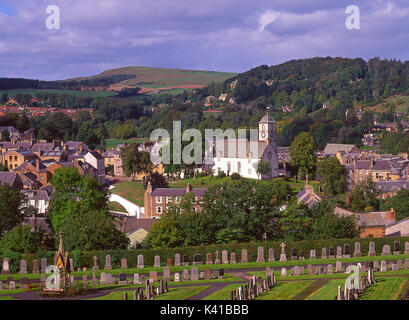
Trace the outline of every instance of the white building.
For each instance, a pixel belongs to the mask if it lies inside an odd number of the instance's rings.
[[[278,163],[277,146],[276,123],[268,114],[263,117],[259,123],[258,134],[258,141],[254,141],[234,139],[225,139],[220,143],[224,146],[221,152],[216,148],[218,141],[214,139],[213,146],[214,165],[212,169],[215,175],[222,171],[229,175],[237,173],[246,178],[261,179],[266,179],[278,176]],[[271,171],[269,174],[264,174],[260,176],[257,173],[257,166],[260,160],[269,164]]]
[[[26,204],[23,206],[31,206],[36,208],[39,215],[44,215],[47,213],[49,205],[50,199],[50,197],[46,190],[20,190],[21,194],[25,196],[27,200]]]

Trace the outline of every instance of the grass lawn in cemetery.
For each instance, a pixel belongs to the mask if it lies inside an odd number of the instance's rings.
[[[400,295],[405,293],[404,290],[405,285],[408,281],[408,278],[394,277],[375,277],[376,283],[369,287],[365,292],[360,298],[360,300],[396,300],[400,298]]]
[[[219,290],[213,293],[202,299],[203,300],[222,300],[226,299],[226,300],[230,299],[230,292],[235,289],[240,288],[238,287],[243,286],[243,284],[230,284]]]
[[[331,280],[325,285],[320,288],[309,295],[305,300],[334,300],[334,299],[337,294],[338,286],[341,286],[344,290],[345,280],[346,279],[338,279],[334,280]]]
[[[277,286],[272,288],[271,290],[264,294],[258,297],[257,300],[290,300],[299,294],[303,291],[315,281],[311,280],[304,280],[304,281],[278,282]]]

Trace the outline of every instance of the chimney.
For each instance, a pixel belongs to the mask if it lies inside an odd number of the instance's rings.
[[[37,174],[40,170],[40,161],[37,157],[36,162],[36,172]]]
[[[393,222],[395,221],[396,213],[392,207],[390,210],[391,211],[387,211],[385,217],[387,221]]]
[[[370,160],[370,167],[373,168],[374,164],[374,160],[372,157]]]
[[[190,183],[188,183],[186,187],[186,193],[188,193],[192,191],[192,187]]]
[[[149,193],[152,193],[152,186],[150,180],[147,185],[147,189],[145,190]]]

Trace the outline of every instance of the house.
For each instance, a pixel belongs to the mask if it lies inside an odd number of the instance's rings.
[[[192,193],[195,197],[196,202],[195,207],[195,211],[200,212],[201,209],[200,204],[202,198],[207,190],[207,188],[192,188],[189,182],[185,188],[159,188],[153,189],[151,184],[149,182],[144,195],[144,218],[160,218],[161,214],[165,211],[168,205],[172,203],[176,204],[180,203],[182,197],[188,193]]]
[[[2,164],[4,166],[5,166],[11,171],[16,168],[23,164],[24,162],[33,160],[37,159],[37,155],[32,152],[33,151],[27,150],[10,150],[12,151],[8,151],[3,155]]]
[[[27,201],[26,206],[31,206],[36,208],[39,215],[45,215],[48,213],[48,209],[50,201],[50,196],[46,190],[20,190],[21,194],[27,198]]]
[[[126,234],[130,241],[130,247],[134,247],[137,244],[141,243],[146,237],[150,230],[152,226],[158,219],[144,218],[140,218],[134,217],[124,216],[121,221],[119,229]]]
[[[313,186],[306,184],[302,190],[297,194],[297,199],[298,203],[305,203],[308,207],[310,209],[315,205],[321,202],[322,198],[315,193]]]
[[[17,189],[21,189],[23,188],[23,184],[20,177],[17,173],[13,172],[0,172],[0,185],[4,185],[7,184]]]
[[[395,181],[391,180],[389,181],[380,181],[375,183],[375,188],[381,193],[380,198],[382,199],[386,199],[395,196],[399,190],[404,189],[409,190],[409,180],[401,180]]]
[[[340,207],[335,207],[334,214],[341,216],[354,216],[357,226],[362,228],[360,235],[361,238],[365,238],[371,236],[377,238],[384,238],[386,235],[386,229],[390,226],[395,223],[395,218],[396,214],[394,210],[389,211],[385,212],[373,212],[355,213]]]
[[[48,185],[51,179],[53,174],[47,170],[47,168],[40,159],[37,159],[25,162],[18,167],[13,170],[18,173],[24,182],[29,183],[29,184],[34,183],[33,188],[36,188],[36,186],[43,186]]]
[[[278,167],[277,140],[276,131],[276,123],[268,114],[263,117],[259,123],[258,134],[258,141],[238,139],[228,139],[220,140],[214,139],[208,142],[211,146],[207,153],[206,158],[209,158],[209,155],[213,155],[214,166],[212,171],[217,175],[222,171],[227,174],[237,173],[246,178],[261,179],[265,179],[279,176]],[[257,174],[257,164],[261,161],[269,164],[271,171],[261,175]]]
[[[85,162],[89,164],[95,169],[96,175],[93,176],[98,180],[100,184],[104,184],[105,182],[105,166],[104,159],[101,154],[96,151],[88,151],[85,156],[84,158]]]
[[[386,228],[385,232],[385,236],[388,237],[395,237],[402,236],[400,237],[409,236],[409,218],[405,218],[390,225]]]
[[[359,149],[354,145],[348,144],[327,144],[323,152],[325,156],[336,156],[338,152],[339,153],[343,152],[344,153],[359,153]]]
[[[228,94],[227,93],[223,93],[219,96],[218,100],[220,101],[224,101],[222,102],[226,101],[226,100],[228,96]]]

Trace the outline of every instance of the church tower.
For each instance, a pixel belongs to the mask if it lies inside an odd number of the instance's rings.
[[[258,128],[259,134],[259,141],[262,141],[269,142],[276,145],[276,139],[277,141],[276,132],[276,124],[272,117],[270,117],[267,113],[261,120],[259,123],[259,130]]]

